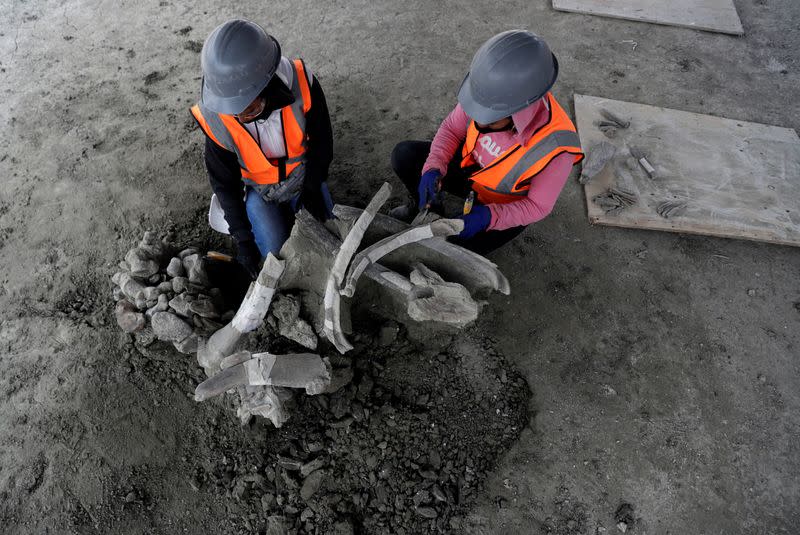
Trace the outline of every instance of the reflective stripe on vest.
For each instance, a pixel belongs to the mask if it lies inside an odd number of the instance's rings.
[[[233,115],[218,114],[200,105],[193,106],[191,111],[204,133],[217,144],[223,148],[236,154],[244,182],[260,191],[265,187],[276,183],[290,175],[293,170],[305,160],[307,144],[306,125],[306,114],[311,107],[311,93],[303,62],[298,59],[293,62],[291,91],[294,97],[294,102],[280,110],[286,158],[271,161],[264,154],[257,142]],[[281,176],[281,163],[285,163],[285,176]]]
[[[525,145],[517,144],[509,148],[490,164],[474,173],[470,177],[479,200],[484,203],[500,203],[511,202],[527,195],[533,177],[547,166],[555,157],[566,152],[574,155],[574,164],[580,162],[583,156],[578,135],[572,122],[552,95],[547,94],[550,105],[550,120],[536,132]],[[467,137],[462,154],[462,168],[474,164],[472,154],[479,134],[473,121],[469,125]]]

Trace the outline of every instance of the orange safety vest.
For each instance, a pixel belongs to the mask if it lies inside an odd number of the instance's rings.
[[[307,147],[306,120],[305,116],[311,107],[311,93],[303,61],[297,58],[293,63],[293,78],[291,90],[295,99],[293,103],[281,109],[281,118],[286,158],[268,159],[255,139],[233,115],[219,114],[208,109],[199,104],[192,107],[191,112],[206,135],[219,146],[237,155],[243,181],[259,191],[266,186],[275,184],[283,180],[304,161]]]
[[[547,93],[551,118],[544,126],[540,127],[526,143],[511,146],[487,166],[473,173],[469,178],[473,181],[472,188],[476,193],[479,201],[485,204],[512,202],[526,196],[534,177],[541,171],[557,156],[566,152],[574,155],[573,165],[579,163],[584,157],[577,132],[573,123],[551,93]],[[465,142],[463,147],[461,167],[465,168],[477,164],[472,156],[479,134],[474,121],[470,121]]]

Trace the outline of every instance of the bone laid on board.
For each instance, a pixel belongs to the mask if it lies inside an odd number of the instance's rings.
[[[511,292],[508,280],[492,262],[484,257],[439,237],[434,237],[419,242],[408,244],[405,249],[387,254],[380,263],[400,271],[408,265],[407,258],[413,258],[422,262],[449,280],[462,284],[474,295],[484,296],[495,290],[507,296]],[[374,219],[369,231],[374,238],[381,239],[409,228],[409,224],[379,213]],[[353,221],[362,213],[360,209],[342,205],[335,205],[333,212],[340,219]]]
[[[657,212],[661,217],[668,218],[679,215],[686,209],[688,203],[686,201],[678,200],[673,200],[669,201],[666,201],[659,204],[656,209]]]
[[[358,280],[368,265],[376,262],[391,252],[406,245],[434,237],[444,237],[458,234],[463,230],[464,222],[460,219],[439,219],[428,224],[407,229],[381,240],[360,252],[354,258],[346,277],[346,283],[340,292],[347,297],[352,297]]]
[[[391,186],[385,182],[358,218],[340,246],[328,277],[323,301],[324,313],[323,331],[328,339],[337,349],[341,353],[345,353],[353,348],[344,335],[341,328],[340,292],[347,268],[360,243],[368,227],[379,210],[391,194]]]
[[[250,287],[243,301],[231,322],[213,334],[206,343],[199,347],[197,355],[198,363],[205,368],[207,373],[213,373],[217,371],[222,360],[229,355],[242,335],[257,328],[263,321],[275,292],[276,287],[284,268],[284,262],[269,254],[266,259],[257,279]]]
[[[578,183],[585,184],[590,181],[604,169],[608,162],[612,160],[615,155],[617,150],[616,146],[606,141],[602,141],[591,148],[583,164],[581,176]]]

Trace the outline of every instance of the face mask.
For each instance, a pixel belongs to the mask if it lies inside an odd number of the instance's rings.
[[[262,115],[266,107],[266,99],[260,96],[243,112],[235,116],[241,123],[246,124],[253,122]]]
[[[513,121],[509,121],[507,125],[497,128],[492,128],[488,125],[484,126],[479,125],[476,121],[475,126],[479,133],[488,134],[488,133],[499,132],[510,130],[514,127]]]

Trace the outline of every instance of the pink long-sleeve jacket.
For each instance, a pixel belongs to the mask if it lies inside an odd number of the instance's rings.
[[[488,230],[502,230],[513,227],[527,225],[538,221],[550,214],[560,193],[566,182],[574,162],[574,156],[567,152],[556,157],[534,178],[526,197],[516,201],[504,204],[495,203],[487,205],[491,212],[491,220]],[[472,153],[473,158],[482,167],[489,165],[501,154],[512,145],[525,142],[542,126],[549,120],[549,111],[546,99],[542,99],[511,116],[515,127],[511,130],[479,135],[475,148]],[[459,147],[465,140],[470,119],[458,103],[450,114],[443,121],[433,140],[430,152],[423,168],[423,173],[434,168],[444,175],[448,165]]]

